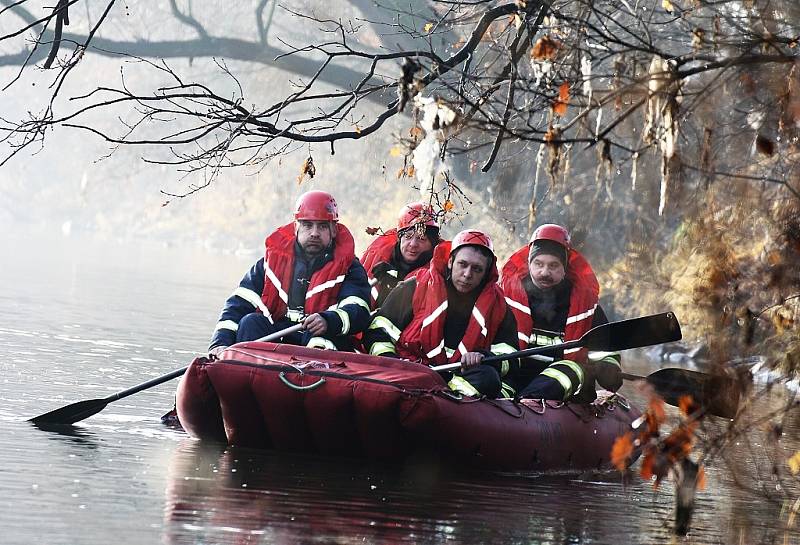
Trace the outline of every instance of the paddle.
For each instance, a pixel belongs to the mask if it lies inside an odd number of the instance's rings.
[[[536,347],[510,353],[486,357],[481,362],[488,363],[510,359],[557,352],[573,348],[585,347],[590,350],[613,352],[680,340],[682,338],[679,324],[673,313],[664,313],[603,324],[591,329],[578,339],[558,344]],[[442,371],[461,368],[460,362],[431,367],[434,371]]]
[[[667,404],[679,406],[680,398],[689,394],[695,403],[699,404],[705,413],[729,419],[734,418],[737,413],[741,391],[741,386],[736,379],[719,375],[712,375],[690,370],[674,368],[662,368],[645,377],[629,373],[623,372],[622,377],[627,380],[645,380]]]
[[[68,425],[85,419],[101,411],[110,403],[171,380],[184,374],[188,366],[187,366],[111,395],[106,398],[86,400],[74,403],[27,420],[36,425]],[[299,331],[304,327],[301,323],[255,340],[264,342],[277,339],[289,334]]]

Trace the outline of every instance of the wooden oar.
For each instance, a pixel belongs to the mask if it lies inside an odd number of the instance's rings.
[[[573,348],[579,348],[584,347],[594,351],[602,351],[613,352],[680,340],[682,338],[679,324],[673,313],[659,314],[614,322],[610,322],[591,329],[578,339],[558,344],[536,347],[510,353],[486,357],[482,361],[487,363],[542,354],[550,354]],[[436,366],[431,368],[437,371],[456,369],[460,367],[460,362]]]
[[[188,366],[187,366],[103,398],[80,401],[29,419],[33,423],[40,426],[57,425],[68,425],[85,419],[101,411],[110,403],[171,380],[184,374]],[[290,327],[258,339],[256,341],[271,341],[301,330],[303,327],[302,323]]]

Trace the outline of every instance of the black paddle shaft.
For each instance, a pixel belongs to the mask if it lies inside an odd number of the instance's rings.
[[[595,351],[618,351],[676,341],[682,338],[680,326],[674,314],[670,312],[603,324],[591,329],[578,339],[555,345],[536,347],[511,353],[487,357],[481,361],[487,363],[532,355],[553,353],[567,349],[583,347]]]

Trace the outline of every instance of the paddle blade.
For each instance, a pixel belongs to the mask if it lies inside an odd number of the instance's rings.
[[[86,400],[71,404],[27,420],[37,426],[46,425],[68,425],[85,419],[103,410],[109,402],[104,399],[95,399],[91,400]]]
[[[691,396],[692,400],[703,408],[706,413],[730,419],[736,417],[742,388],[738,380],[724,376],[711,375],[695,371],[673,368],[663,368],[646,377],[647,381],[668,404],[678,406],[682,396]]]
[[[679,324],[674,314],[671,312],[608,323],[592,329],[584,335],[582,345],[593,351],[618,351],[647,346],[680,340],[682,336]]]

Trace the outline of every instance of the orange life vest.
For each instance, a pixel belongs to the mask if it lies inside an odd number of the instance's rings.
[[[397,229],[393,228],[378,236],[369,246],[361,258],[361,262],[367,273],[371,289],[371,306],[375,308],[379,295],[377,282],[373,274],[373,267],[379,263],[388,262],[392,259],[394,249],[398,241]]]
[[[564,342],[577,339],[591,328],[594,314],[599,298],[599,283],[588,261],[576,250],[570,249],[568,258],[567,277],[572,283],[568,315],[564,329]],[[535,326],[529,305],[528,296],[523,285],[523,279],[529,275],[528,258],[529,246],[524,246],[514,253],[503,266],[500,284],[505,294],[506,299],[516,319],[520,348],[525,349],[531,342],[532,332]],[[585,362],[587,351],[584,349],[574,349],[565,351],[564,358],[578,362]]]
[[[266,249],[264,261],[265,275],[264,287],[261,298],[268,311],[267,318],[272,322],[282,319],[286,315],[288,308],[288,294],[293,278],[295,253],[294,246],[296,238],[294,224],[290,223],[279,228],[267,237],[265,243]],[[355,256],[353,237],[347,228],[338,222],[333,258],[312,274],[306,294],[304,309],[306,315],[327,310],[337,303],[339,291]]]
[[[414,360],[422,360],[429,364],[438,364],[459,361],[462,354],[471,351],[486,349],[491,345],[502,321],[505,316],[507,307],[501,290],[497,283],[498,273],[494,264],[489,272],[489,278],[478,297],[474,306],[463,338],[454,352],[448,357],[445,347],[444,327],[447,316],[448,299],[445,275],[451,244],[448,240],[439,244],[434,251],[433,257],[428,267],[419,269],[414,274],[416,285],[412,303],[413,317],[410,323],[403,331],[397,344],[398,354],[402,357]]]

